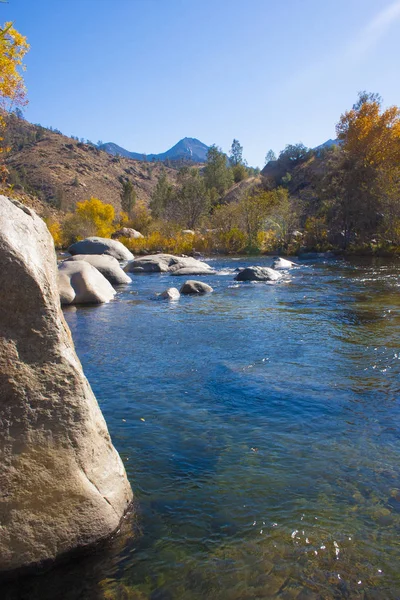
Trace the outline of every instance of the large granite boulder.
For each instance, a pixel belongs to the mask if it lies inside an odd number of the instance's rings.
[[[208,293],[213,292],[213,288],[207,284],[199,281],[192,280],[188,280],[180,287],[180,293],[183,295],[202,295]]]
[[[107,255],[76,255],[68,258],[66,261],[86,261],[94,267],[113,285],[119,285],[129,283],[131,282],[130,277],[124,272],[119,263],[114,257]]]
[[[0,195],[0,546],[0,573],[38,565],[74,550],[87,547],[106,538],[116,530],[132,499],[132,493],[123,464],[111,441],[104,419],[75,352],[70,332],[63,318],[57,288],[57,269],[53,241],[43,221],[32,211],[21,204]]]
[[[245,268],[238,273],[235,278],[236,281],[276,281],[282,278],[282,274],[275,270],[268,267],[251,266]]]
[[[293,262],[289,260],[285,259],[281,257],[274,257],[272,265],[273,270],[285,270],[290,269],[297,266],[296,263]]]
[[[144,238],[144,236],[138,231],[132,228],[122,227],[122,228],[113,233],[111,237],[114,239],[119,239],[117,238],[124,237],[130,239],[137,239]]]
[[[95,304],[106,303],[113,299],[116,292],[108,280],[93,266],[84,260],[78,261],[65,261],[58,266],[58,274],[57,281],[61,304],[63,305],[76,304]]]
[[[214,274],[215,272],[208,264],[191,257],[183,257],[160,253],[161,254],[149,255],[138,258],[126,265],[124,269],[126,272],[139,273],[155,273],[153,272],[164,273],[169,272],[178,274],[178,271],[182,269],[188,269],[192,271],[184,273],[187,275],[194,273],[199,274],[198,271],[201,270],[201,274]]]
[[[84,255],[89,254],[100,255],[104,254],[112,256],[119,261],[128,261],[133,260],[134,257],[132,253],[119,241],[106,238],[96,237],[96,236],[87,238],[71,245],[67,250],[73,255],[77,255],[79,254]]]

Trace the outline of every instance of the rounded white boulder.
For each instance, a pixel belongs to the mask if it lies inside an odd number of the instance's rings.
[[[60,264],[58,268],[58,277],[57,279],[61,305],[78,304],[98,304],[108,302],[113,299],[116,292],[108,280],[93,266],[84,260],[78,261],[66,261]]]

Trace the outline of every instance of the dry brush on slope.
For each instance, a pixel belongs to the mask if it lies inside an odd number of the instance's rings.
[[[121,208],[122,180],[131,181],[138,200],[147,204],[163,167],[172,181],[176,179],[176,171],[158,163],[143,162],[121,157],[115,157],[97,149],[94,145],[86,144],[40,126],[31,124],[11,114],[7,120],[7,144],[11,149],[7,158],[7,166],[11,174],[10,179],[15,191],[38,197],[44,210],[49,206],[65,212],[73,210],[77,202],[93,196],[113,205],[118,212]]]

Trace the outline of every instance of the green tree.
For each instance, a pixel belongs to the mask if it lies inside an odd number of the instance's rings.
[[[20,120],[25,120],[24,117],[24,115],[22,109],[20,107],[16,107],[14,111],[15,116]]]
[[[279,201],[280,197],[276,190],[272,191],[262,191],[246,196],[239,202],[240,220],[240,228],[246,232],[249,249],[257,247],[257,236],[260,231],[265,229],[265,224],[270,213],[275,204]]]
[[[121,182],[122,186],[121,195],[121,209],[129,215],[127,216],[131,216],[132,212],[136,202],[136,193],[133,186],[132,182],[128,179],[122,179]]]
[[[281,187],[271,192],[270,202],[271,210],[265,222],[265,227],[275,232],[277,238],[286,249],[290,241],[293,230],[298,226],[299,217],[298,216],[298,211],[294,201],[289,196],[287,189]]]
[[[233,166],[232,167],[232,172],[235,184],[241,181],[246,179],[249,175],[248,169],[247,168],[244,164],[240,163],[237,164]]]
[[[153,218],[163,218],[167,211],[171,202],[173,190],[173,187],[170,183],[166,174],[165,170],[163,169],[159,177],[156,185],[152,194],[149,206],[151,210]]]
[[[307,148],[302,142],[295,144],[288,144],[283,151],[280,152],[279,159],[280,162],[289,166],[295,166],[306,160],[311,156],[312,152],[311,150]]]
[[[207,155],[207,162],[204,171],[204,175],[206,187],[210,190],[216,190],[216,191],[220,197],[233,183],[233,175],[231,170],[227,164],[227,158],[220,148],[213,144],[208,150]]]
[[[282,177],[281,181],[283,186],[286,187],[288,187],[292,179],[292,174],[291,176],[290,172],[286,172],[286,174]]]
[[[238,165],[243,164],[243,147],[242,147],[237,139],[233,139],[229,160],[231,165],[234,166]]]
[[[277,158],[273,150],[271,148],[266,154],[265,160],[265,164],[267,164],[272,161],[276,161],[277,159]]]
[[[170,205],[170,214],[168,215],[170,219],[189,229],[194,229],[198,224],[201,218],[209,211],[210,205],[210,197],[206,187],[204,179],[196,168],[183,167],[179,172],[177,181],[178,185]]]

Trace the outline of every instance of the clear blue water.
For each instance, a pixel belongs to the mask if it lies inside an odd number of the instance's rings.
[[[198,278],[212,285],[214,293],[201,297],[183,297],[173,303],[154,300],[155,293],[184,282],[181,278],[157,274],[132,277],[132,284],[120,289],[116,300],[106,305],[66,310],[65,315],[72,332],[78,354],[107,421],[112,438],[124,461],[138,504],[106,551],[39,579],[20,590],[20,597],[56,597],[143,600],[220,600],[364,598],[400,599],[400,446],[399,442],[400,350],[400,261],[332,261],[304,263],[275,284],[233,282],[235,267],[251,264],[270,265],[269,258],[212,260],[218,275]]]

